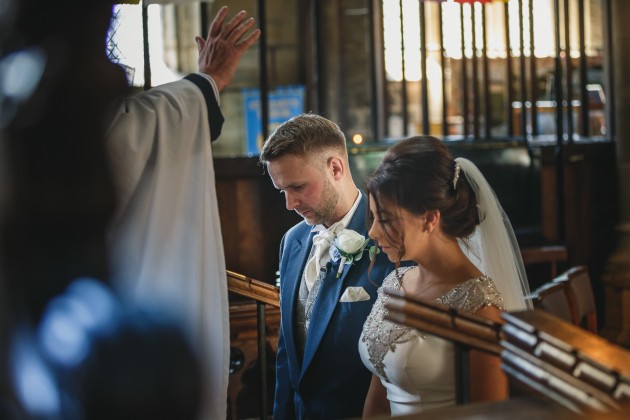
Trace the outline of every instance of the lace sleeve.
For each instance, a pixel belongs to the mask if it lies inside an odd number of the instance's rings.
[[[484,306],[494,306],[501,310],[505,310],[505,305],[502,296],[494,282],[490,278],[485,276],[481,276],[467,281],[459,285],[441,297],[435,300],[436,302],[447,305],[463,313],[474,313]]]

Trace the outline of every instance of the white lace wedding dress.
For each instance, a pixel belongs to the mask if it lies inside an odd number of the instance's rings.
[[[455,404],[455,369],[454,348],[451,342],[439,338],[383,319],[388,310],[384,306],[388,298],[383,289],[399,289],[399,282],[394,271],[387,276],[378,292],[378,296],[373,308],[364,325],[359,344],[359,351],[364,364],[378,377],[386,388],[392,416],[403,415]],[[446,305],[465,313],[472,313],[484,306],[491,305],[503,310],[503,300],[493,281],[487,277],[484,276],[467,280],[434,301]],[[398,270],[401,279],[404,272],[414,267],[406,267]]]

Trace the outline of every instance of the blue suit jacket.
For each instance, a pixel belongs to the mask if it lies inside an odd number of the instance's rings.
[[[276,369],[277,374],[274,410],[274,419],[327,419],[360,417],[371,378],[371,374],[362,363],[358,350],[358,344],[363,325],[375,301],[378,287],[393,267],[384,253],[378,254],[368,282],[368,269],[370,262],[366,251],[362,259],[351,265],[345,265],[341,277],[335,278],[340,261],[327,264],[328,271],[313,307],[303,360],[300,359],[295,340],[295,311],[302,274],[312,246],[311,226],[302,222],[286,232],[281,245],[280,263],[281,327],[279,336]],[[347,228],[355,231],[367,237],[365,194],[361,193],[361,200]],[[370,296],[370,301],[354,302],[338,302],[348,286],[363,287]]]

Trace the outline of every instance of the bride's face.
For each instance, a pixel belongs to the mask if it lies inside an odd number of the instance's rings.
[[[421,252],[422,238],[424,232],[423,228],[426,218],[422,216],[415,215],[397,206],[384,202],[380,204],[380,213],[373,197],[374,196],[370,196],[369,204],[372,217],[372,224],[368,234],[373,240],[377,241],[381,249],[388,257],[390,261],[394,262],[406,260],[417,260],[416,255]]]

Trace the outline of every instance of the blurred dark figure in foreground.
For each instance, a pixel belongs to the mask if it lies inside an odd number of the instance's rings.
[[[107,59],[105,41],[112,10],[112,0],[46,2],[35,0],[0,0],[0,419],[139,419],[194,418],[199,402],[200,376],[196,357],[178,327],[170,321],[122,306],[109,288],[105,233],[116,202],[103,141],[108,106],[126,91],[125,73]]]

